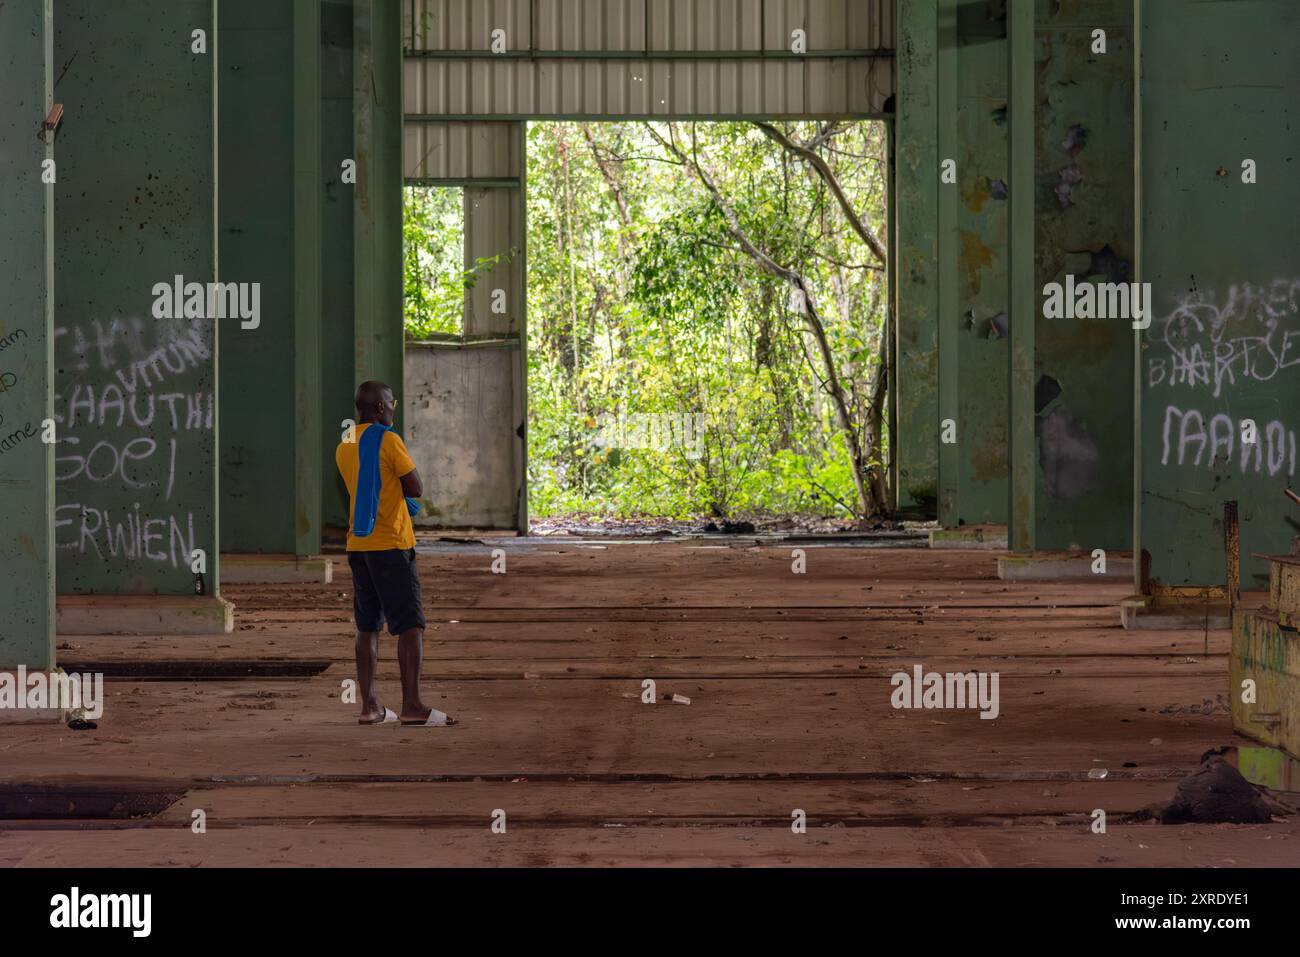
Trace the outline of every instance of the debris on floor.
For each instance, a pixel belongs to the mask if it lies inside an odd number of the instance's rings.
[[[1220,823],[1255,824],[1270,823],[1274,817],[1292,814],[1296,811],[1266,791],[1251,784],[1220,754],[1209,752],[1200,767],[1178,783],[1173,799],[1168,804],[1152,806],[1150,815],[1163,824]]]

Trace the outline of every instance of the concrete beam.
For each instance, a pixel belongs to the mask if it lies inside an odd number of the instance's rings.
[[[59,595],[57,612],[57,631],[59,636],[113,634],[136,635],[205,635],[230,633],[233,629],[233,604],[216,596],[88,595]]]
[[[43,143],[36,136],[52,102],[52,0],[17,0],[0,5],[0,59],[5,77],[5,108],[0,113],[0,292],[0,512],[0,608],[0,664],[47,669],[54,664],[54,549],[53,544],[54,446],[41,441],[42,421],[53,417],[53,184],[42,182],[42,175],[54,159],[54,133],[46,133]]]

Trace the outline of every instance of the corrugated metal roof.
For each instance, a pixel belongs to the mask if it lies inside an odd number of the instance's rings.
[[[519,60],[509,61],[407,60],[404,109],[408,119],[464,117],[502,119],[564,117],[629,118],[663,116],[803,116],[879,115],[892,88],[892,72],[888,60],[844,57],[813,60]]]
[[[408,46],[405,68],[405,110],[408,120],[460,118],[481,120],[562,117],[621,118],[683,116],[815,116],[880,115],[893,90],[892,57],[895,36],[893,0],[404,0]],[[425,134],[407,132],[408,175],[437,147]],[[807,55],[795,55],[790,49],[794,29],[806,30]],[[491,51],[494,30],[504,30],[502,54]]]
[[[894,49],[893,0],[404,0],[407,44],[414,51],[489,52],[494,30],[505,30],[505,48],[510,51],[621,52],[677,51],[701,53],[790,50],[794,29],[805,30],[808,51]]]

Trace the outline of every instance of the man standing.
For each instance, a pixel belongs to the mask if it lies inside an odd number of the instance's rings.
[[[355,401],[359,419],[357,429],[336,449],[336,462],[351,501],[347,546],[348,560],[353,579],[357,669],[362,701],[361,725],[397,723],[399,716],[379,703],[375,687],[379,635],[386,619],[389,633],[398,637],[398,654],[403,698],[400,719],[403,725],[442,726],[455,724],[453,717],[423,705],[419,690],[424,622],[416,560],[414,531],[406,499],[421,497],[423,490],[419,474],[402,439],[392,429],[396,408],[392,389],[380,381],[365,381],[358,389]]]

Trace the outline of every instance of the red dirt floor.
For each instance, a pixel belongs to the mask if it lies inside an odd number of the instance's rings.
[[[1234,735],[1226,713],[1228,632],[1127,632],[1119,626],[1118,601],[1131,590],[1126,582],[1003,583],[995,578],[996,552],[804,547],[808,572],[791,574],[791,546],[703,541],[647,544],[551,543],[507,547],[508,574],[492,575],[490,546],[441,548],[420,556],[426,611],[425,699],[463,722],[455,728],[360,727],[339,690],[353,676],[350,579],[340,560],[333,585],[229,586],[222,593],[236,603],[236,632],[215,637],[62,637],[59,661],[70,670],[110,669],[105,713],[93,731],[55,725],[0,727],[0,793],[44,795],[51,817],[0,820],[0,866],[483,865],[1300,866],[1300,817],[1259,825],[1164,826],[1127,820],[1143,807],[1165,799],[1209,747],[1250,743]],[[893,710],[890,675],[918,664],[928,671],[998,671],[1001,715],[984,721],[975,710]],[[385,637],[379,672],[381,697],[399,706],[394,642]],[[237,674],[295,663],[308,675]],[[658,704],[640,700],[645,678],[656,679]],[[1105,835],[1090,830],[1096,807],[1108,814]],[[806,812],[807,833],[791,832],[793,809]],[[193,810],[206,812],[206,834],[190,830]],[[497,810],[505,812],[505,834],[490,829]],[[219,662],[228,666],[223,677],[203,676]]]

